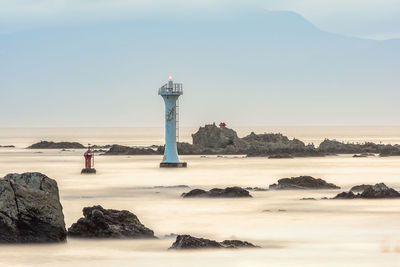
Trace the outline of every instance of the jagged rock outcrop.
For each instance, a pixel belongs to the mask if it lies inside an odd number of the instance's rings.
[[[134,214],[128,211],[124,210],[105,209],[98,205],[96,206],[83,208],[83,213],[84,217],[79,219],[76,223],[72,224],[68,231],[68,236],[83,238],[155,238],[152,230],[144,226]]]
[[[366,187],[362,192],[362,193],[355,194],[351,191],[347,192],[343,192],[334,197],[334,199],[353,199],[357,198],[366,199],[370,199],[391,198],[400,198],[400,193],[397,191],[393,189],[388,187],[383,183],[378,183],[380,184],[374,184],[376,185]]]
[[[226,240],[222,242],[218,242],[214,240],[205,239],[203,238],[199,238],[188,235],[178,235],[175,241],[169,249],[196,249],[219,248],[258,248],[258,247],[249,242],[245,241],[235,240]]]
[[[24,173],[22,174],[9,174],[0,180],[0,243],[33,243],[56,242],[66,241],[66,232],[63,213],[61,204],[59,200],[59,193],[56,181],[40,173]]]
[[[200,189],[194,189],[187,193],[183,193],[181,196],[184,198],[204,197],[215,198],[237,198],[248,197],[252,197],[248,191],[240,187],[228,187],[224,189],[215,188],[208,191],[207,191]]]
[[[33,144],[27,148],[30,149],[82,149],[86,147],[77,142],[62,142],[44,141],[40,141],[40,142]]]
[[[240,151],[247,148],[247,144],[237,136],[237,134],[235,131],[224,126],[218,128],[214,123],[209,125],[205,125],[204,127],[200,127],[198,131],[194,134],[192,134],[193,141],[193,145],[195,145],[206,148],[210,148],[219,149],[217,148],[230,149],[236,151]]]
[[[108,155],[158,155],[161,153],[151,148],[141,147],[131,147],[119,145],[112,145],[110,149],[106,152],[103,154]]]
[[[300,177],[296,177],[279,179],[277,184],[273,184],[269,186],[270,191],[271,190],[283,190],[304,189],[339,189],[341,188],[331,183],[328,183],[324,180],[319,178],[317,179],[310,176],[298,176]]]
[[[362,185],[358,185],[354,186],[350,189],[350,191],[355,192],[362,192],[367,188],[373,185],[363,184]]]

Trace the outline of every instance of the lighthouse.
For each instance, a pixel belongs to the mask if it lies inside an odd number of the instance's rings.
[[[96,173],[96,169],[94,167],[94,154],[91,149],[90,144],[89,145],[88,149],[84,154],[85,164],[85,168],[81,170],[81,174],[92,174]]]
[[[178,108],[177,103],[178,99],[183,93],[183,87],[181,83],[174,83],[170,75],[168,82],[160,88],[158,94],[162,96],[165,104],[165,144],[163,161],[160,163],[160,167],[187,167],[187,162],[180,162],[178,157],[177,144],[176,140],[179,133],[177,117],[178,112],[177,109]]]

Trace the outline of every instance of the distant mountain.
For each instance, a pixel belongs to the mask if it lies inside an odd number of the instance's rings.
[[[0,96],[9,99],[9,103],[0,107],[0,111],[12,108],[14,102],[34,110],[35,105],[46,105],[59,115],[58,121],[89,123],[116,122],[122,124],[132,121],[132,114],[146,114],[146,116],[135,116],[134,121],[140,124],[152,123],[158,124],[162,108],[154,99],[156,90],[170,73],[185,83],[185,98],[181,105],[185,112],[183,123],[194,123],[220,119],[233,121],[237,124],[334,124],[358,123],[363,124],[392,123],[394,118],[400,115],[396,100],[400,98],[398,70],[400,66],[400,40],[377,41],[339,35],[322,31],[298,14],[286,11],[245,10],[241,12],[218,16],[170,17],[166,16],[136,20],[90,24],[75,26],[57,26],[18,32],[0,36],[0,70],[3,74]],[[108,108],[99,115],[85,113],[85,103],[76,102],[80,97]],[[74,110],[66,114],[70,103],[75,103]],[[16,118],[21,120],[24,110],[16,112]],[[25,94],[28,98],[21,99],[21,94]],[[39,120],[36,115],[32,115],[33,120]]]

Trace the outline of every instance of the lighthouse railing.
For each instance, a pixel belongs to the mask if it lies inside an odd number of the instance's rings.
[[[182,93],[183,91],[183,85],[180,83],[174,83],[172,88],[168,88],[168,84],[166,84],[161,87],[158,92],[159,94],[164,92],[171,93]]]

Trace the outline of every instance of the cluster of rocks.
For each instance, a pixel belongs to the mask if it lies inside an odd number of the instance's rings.
[[[213,240],[201,238],[194,237],[189,235],[178,235],[175,241],[169,249],[196,249],[219,248],[260,248],[251,243],[246,241],[234,240],[227,240],[220,242]]]
[[[105,209],[99,205],[83,208],[83,216],[66,231],[63,212],[59,197],[58,187],[56,181],[40,173],[24,173],[22,174],[9,174],[0,180],[0,243],[32,243],[61,242],[65,241],[67,236],[82,238],[125,238],[129,239],[142,238],[156,238],[153,231],[142,224],[136,215],[126,210]],[[176,249],[221,248],[253,248],[258,247],[248,242],[237,240],[226,240],[222,242],[193,237],[189,235],[178,235],[171,248]]]
[[[365,157],[377,154],[381,156],[396,156],[400,155],[400,146],[396,145],[387,145],[368,142],[360,144],[339,142],[340,141],[326,139],[317,147],[312,144],[306,144],[297,138],[291,139],[279,133],[270,133],[256,134],[252,132],[247,136],[240,139],[235,131],[224,126],[217,127],[215,123],[200,127],[198,131],[192,135],[192,144],[184,142],[177,142],[178,153],[182,155],[231,155],[244,154],[250,157],[267,157],[273,159],[277,159],[299,157],[316,157],[328,155],[343,154],[355,154],[354,157]],[[162,155],[164,152],[164,146],[138,147],[131,147],[119,145],[106,145],[104,146],[93,146],[96,152],[104,152],[105,155]],[[84,148],[84,145],[74,142],[61,142],[57,143],[53,142],[42,141],[27,148],[45,149],[46,148],[73,149]]]
[[[349,192],[343,192],[334,197],[334,199],[354,199],[358,198],[363,199],[370,199],[391,198],[400,198],[400,193],[392,188],[387,187],[384,183],[378,183],[380,184],[370,185],[362,185],[355,188],[354,190],[362,190],[361,193],[357,193],[355,194],[353,190],[354,186]]]
[[[339,189],[341,188],[331,183],[329,183],[322,179],[318,178],[314,178],[310,176],[298,176],[300,177],[285,178],[279,179],[277,183],[270,185],[269,188],[271,190],[292,190],[296,189],[296,190],[300,189],[304,190],[313,189]]]
[[[252,197],[248,191],[240,187],[228,187],[224,189],[215,188],[208,191],[207,191],[200,189],[194,189],[188,192],[181,195],[181,197],[186,198],[208,197],[211,198],[235,198]]]
[[[40,141],[40,142],[33,144],[27,148],[30,149],[82,149],[86,147],[77,142],[62,142],[44,141]]]

